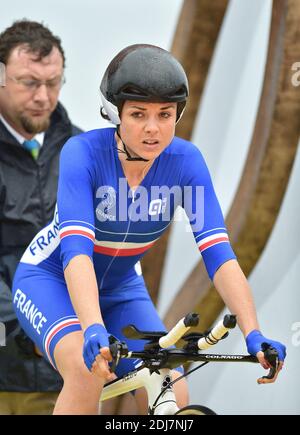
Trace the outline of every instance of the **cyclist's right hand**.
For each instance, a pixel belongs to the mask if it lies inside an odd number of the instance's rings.
[[[109,348],[109,335],[105,327],[102,324],[96,323],[91,325],[85,330],[84,335],[83,355],[84,361],[88,369],[97,375],[108,380],[112,378],[112,374],[109,369],[108,362],[112,360],[111,354]]]

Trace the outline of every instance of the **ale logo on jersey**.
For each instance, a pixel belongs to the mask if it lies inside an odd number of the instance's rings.
[[[156,199],[151,201],[149,205],[149,210],[148,212],[151,216],[160,214],[165,212],[167,203],[167,198],[162,198],[164,199]]]

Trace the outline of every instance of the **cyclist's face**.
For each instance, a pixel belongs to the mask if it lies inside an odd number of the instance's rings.
[[[27,138],[39,132],[44,131],[48,128],[50,121],[50,116],[57,104],[63,73],[63,60],[61,54],[57,48],[53,47],[52,52],[40,60],[37,59],[35,54],[27,50],[22,45],[14,48],[9,57],[6,66],[6,86],[0,88],[0,112],[15,130]]]
[[[169,145],[173,138],[175,133],[176,116],[177,108],[177,103],[155,103],[136,101],[126,101],[123,106],[121,115],[120,134],[125,144],[136,154],[148,160],[154,159]]]

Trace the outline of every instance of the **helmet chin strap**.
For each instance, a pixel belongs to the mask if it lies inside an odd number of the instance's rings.
[[[121,141],[121,142],[123,146],[124,150],[122,150],[118,148],[116,149],[121,153],[122,153],[126,154],[127,158],[125,159],[128,161],[142,161],[146,162],[150,161],[141,157],[132,157],[129,152],[119,133],[119,126],[117,126],[116,131],[117,135]]]

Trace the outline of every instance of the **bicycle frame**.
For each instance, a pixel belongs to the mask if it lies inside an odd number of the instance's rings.
[[[176,399],[172,387],[166,389],[154,407],[154,403],[161,392],[171,380],[171,371],[168,369],[160,369],[159,374],[155,373],[150,374],[149,368],[142,366],[131,372],[121,378],[119,378],[105,385],[100,400],[103,401],[140,388],[145,386],[148,398],[148,413],[152,415],[174,415],[179,409],[176,403]]]

